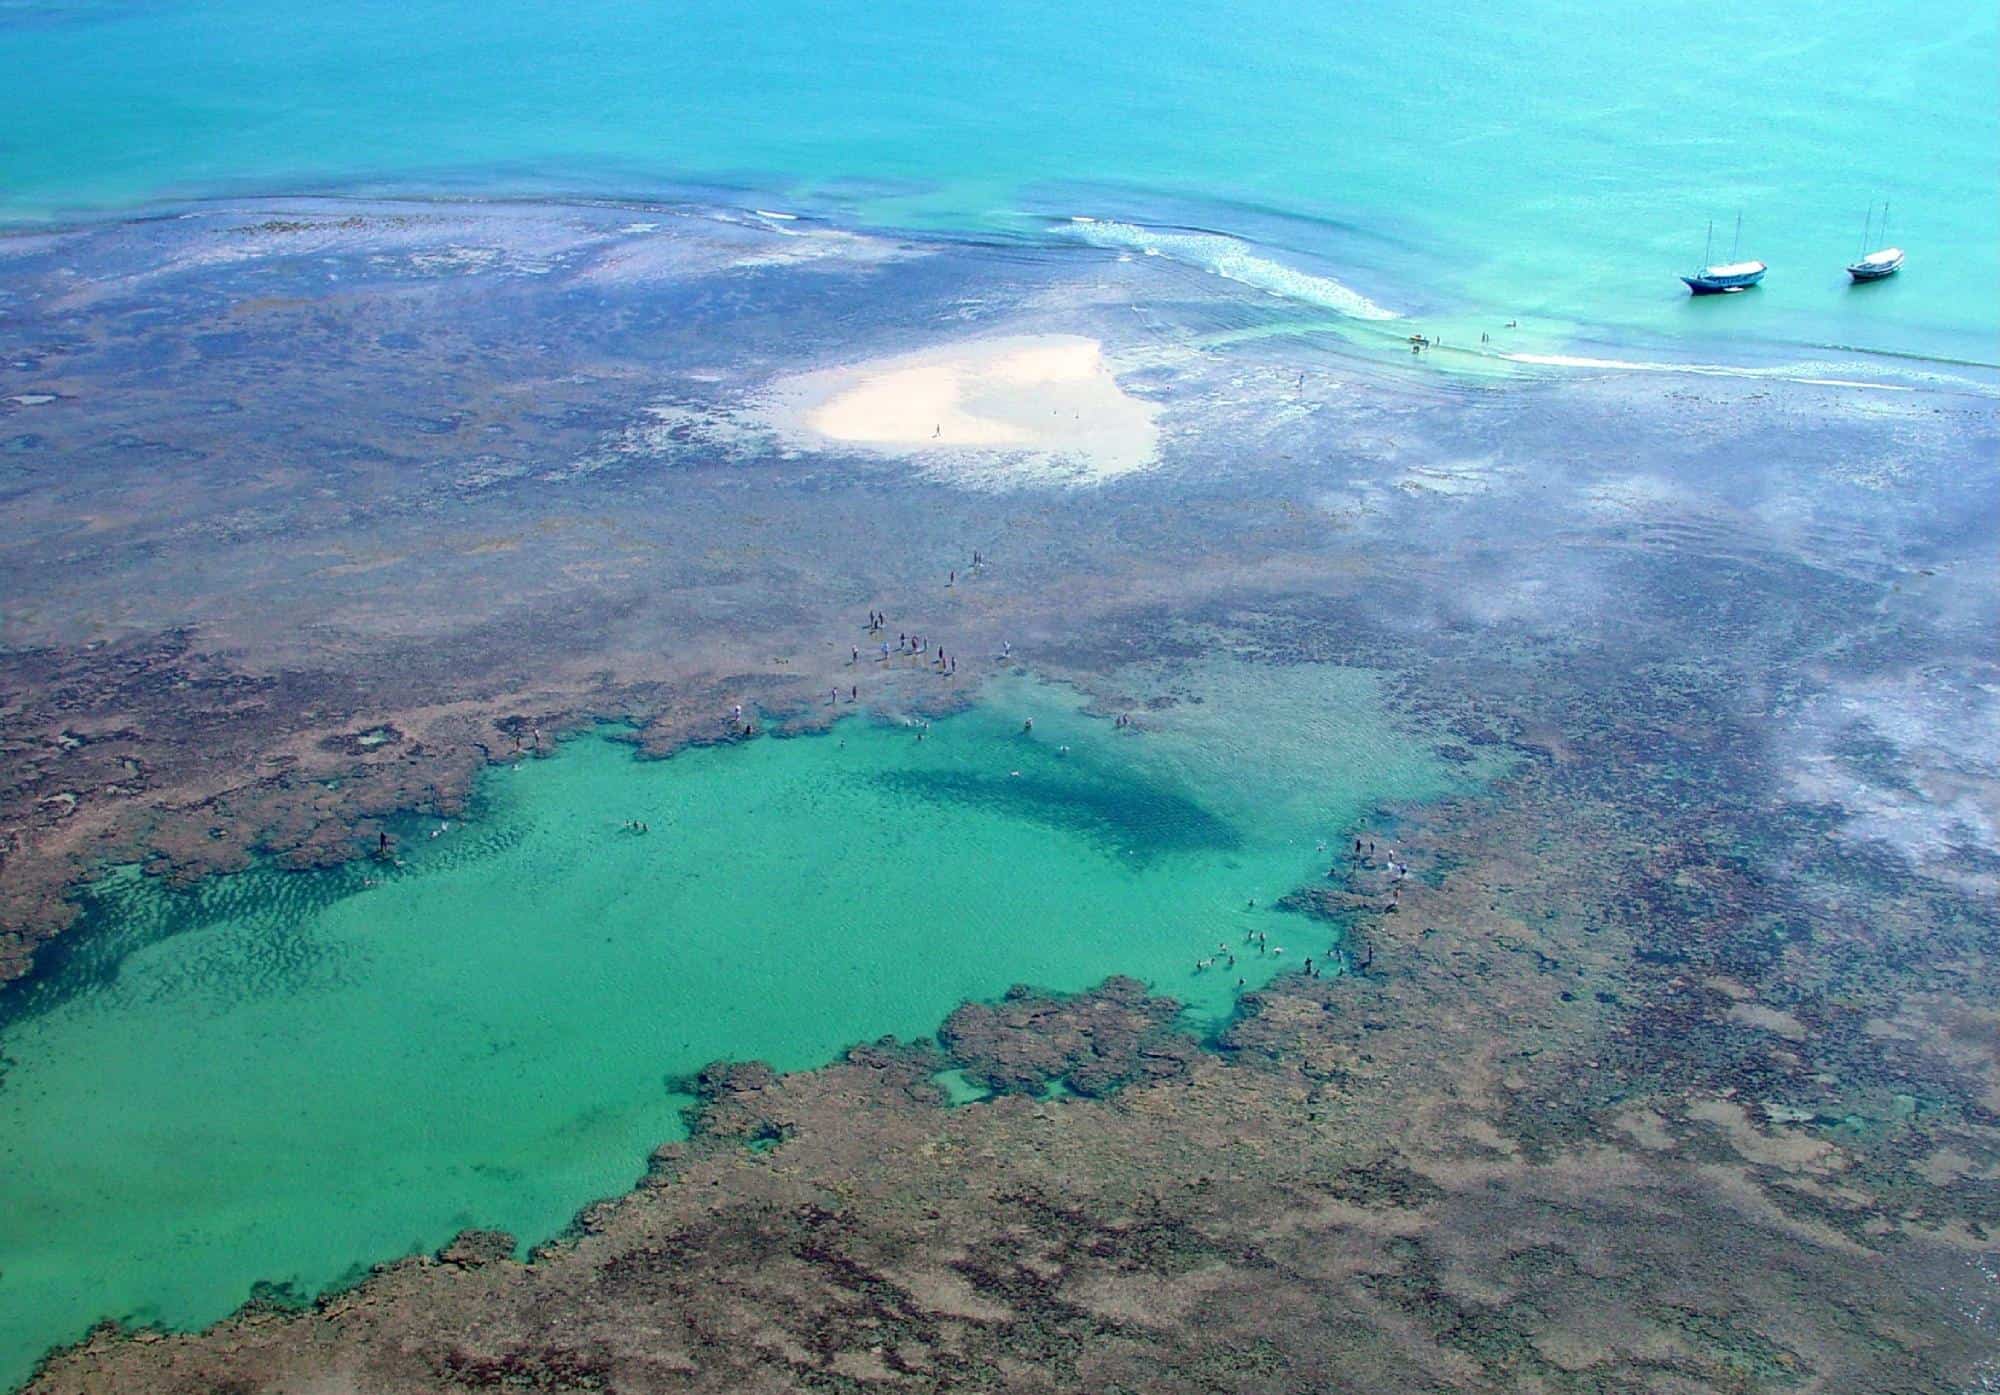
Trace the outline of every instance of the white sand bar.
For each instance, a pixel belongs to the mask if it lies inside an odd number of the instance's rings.
[[[781,433],[810,445],[843,444],[917,460],[927,472],[970,486],[988,488],[1038,484],[1090,485],[1144,469],[1155,463],[1158,443],[1157,406],[1122,390],[1097,341],[1077,335],[1041,335],[958,341],[927,350],[787,378],[776,385],[774,423]]]

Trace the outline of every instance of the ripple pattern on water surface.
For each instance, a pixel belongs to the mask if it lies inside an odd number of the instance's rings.
[[[237,876],[213,879],[174,895],[161,895],[159,886],[128,869],[88,890],[76,931],[45,948],[36,977],[0,991],[0,1024],[54,1010],[86,993],[105,1003],[130,1003],[136,993],[149,1002],[212,1000],[219,1005],[254,995],[271,995],[303,987],[319,975],[337,973],[344,950],[313,940],[307,932],[317,917],[360,890],[360,878],[345,869],[314,877],[260,869]],[[231,922],[237,929],[226,941],[202,944],[139,982],[124,982],[120,969],[129,957],[145,947],[219,921]]]

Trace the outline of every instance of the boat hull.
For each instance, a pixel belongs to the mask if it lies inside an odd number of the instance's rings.
[[[1737,293],[1755,287],[1762,280],[1764,273],[1760,271],[1746,276],[1736,277],[1681,276],[1693,295],[1712,295]]]
[[[1860,262],[1851,265],[1846,269],[1854,282],[1868,282],[1882,280],[1894,275],[1902,268],[1903,260],[1899,257],[1893,261],[1876,263]]]

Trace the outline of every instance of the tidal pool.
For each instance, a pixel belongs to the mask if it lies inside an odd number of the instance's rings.
[[[1122,731],[1062,691],[1016,679],[992,686],[978,707],[927,730],[864,713],[829,734],[690,751],[656,763],[599,734],[486,777],[473,821],[411,824],[400,870],[373,863],[311,874],[260,869],[176,893],[128,872],[95,887],[85,923],[36,981],[9,994],[0,1030],[0,1387],[19,1382],[42,1352],[105,1317],[184,1328],[224,1317],[263,1283],[303,1298],[474,1225],[507,1228],[529,1244],[559,1233],[582,1205],[631,1186],[654,1145],[686,1132],[670,1081],[722,1056],[809,1068],[862,1039],[927,1036],[961,1000],[995,997],[1017,982],[1073,991],[1126,972],[1184,1000],[1199,1019],[1224,1015],[1238,991],[1329,947],[1325,927],[1269,908],[1276,896],[1322,873],[1342,834],[1381,801],[1430,798],[1455,783],[1426,740],[1386,718],[1369,675],[1349,670],[1217,668],[1181,678],[1190,699]],[[1292,951],[1283,961],[1242,953],[1237,971],[1193,973],[1195,961],[1257,928]]]

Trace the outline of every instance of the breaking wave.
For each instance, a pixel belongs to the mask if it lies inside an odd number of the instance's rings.
[[[1502,353],[1495,356],[1508,362],[1529,366],[1607,370],[1621,372],[1646,372],[1745,379],[1772,379],[1808,385],[1863,388],[1887,391],[1913,391],[1908,385],[1872,380],[1828,376],[1818,365],[1770,366],[1729,365],[1693,362],[1633,360],[1562,354],[1520,353]]]
[[[1127,249],[1147,255],[1168,257],[1198,267],[1224,278],[1286,298],[1306,302],[1358,319],[1387,320],[1399,318],[1401,313],[1381,305],[1331,277],[1306,272],[1259,254],[1247,242],[1215,232],[1157,229],[1121,222],[1100,220],[1078,215],[1067,224],[1068,233],[1094,246]]]

